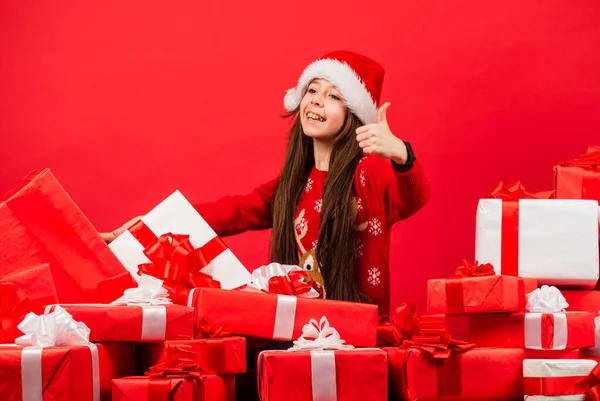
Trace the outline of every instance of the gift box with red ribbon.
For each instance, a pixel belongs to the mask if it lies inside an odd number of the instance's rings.
[[[476,261],[474,266],[467,261],[463,261],[462,265],[456,269],[457,277],[444,279],[428,279],[427,294],[427,314],[461,314],[507,312],[516,312],[525,310],[526,302],[526,294],[537,288],[537,280],[512,276],[505,276],[495,275],[492,264],[479,265]]]
[[[554,184],[557,199],[587,199],[600,201],[600,146],[592,146],[588,148],[587,153],[579,156],[568,161],[561,163],[554,167],[555,177]]]
[[[541,284],[550,284],[558,286],[575,286],[592,289],[598,280],[599,271],[598,224],[599,209],[597,201],[587,200],[541,199],[526,191],[519,182],[508,188],[500,184],[488,197],[494,199],[481,199],[478,206],[476,221],[476,250],[475,259],[482,263],[491,263],[497,274],[534,278]]]
[[[201,286],[217,287],[228,289],[240,287],[249,281],[250,273],[180,192],[176,191],[111,243],[110,248],[127,269],[135,276],[139,273],[149,274],[164,281],[164,286],[173,294],[175,302],[185,304],[187,291],[192,288]]]
[[[496,347],[519,348],[555,350],[590,347],[595,345],[594,324],[595,313],[586,312],[566,312],[562,313],[522,313],[487,315],[468,315],[469,325],[469,339],[479,346],[486,347]]]
[[[133,343],[104,343],[73,346],[33,347],[23,347],[16,345],[4,345],[0,347],[0,400],[76,400],[107,401],[111,399],[111,379],[135,373],[135,360]]]
[[[594,360],[574,359],[525,359],[523,362],[523,370],[524,392],[526,399],[539,400],[545,400],[549,401],[554,400],[584,401],[589,400],[586,394],[587,389],[585,384],[589,375],[597,364]]]
[[[169,340],[162,343],[137,344],[137,350],[141,363],[139,367],[143,370],[147,370],[150,366],[165,362],[174,355],[181,354],[186,356],[194,363],[198,365],[199,370],[207,374],[240,374],[246,372],[246,339],[238,336],[227,336],[190,340]]]
[[[0,196],[0,273],[0,277],[48,262],[60,303],[110,302],[120,296],[124,289],[134,286],[134,282],[131,276],[107,246],[96,230],[73,201],[49,170],[32,173],[6,193]]]
[[[192,339],[194,335],[195,316],[193,308],[180,305],[134,305],[124,306],[120,305],[82,304],[76,305],[62,304],[61,306],[76,320],[85,323],[90,329],[90,342],[118,341],[149,342],[158,342],[166,340]],[[45,309],[48,313],[53,310],[54,305],[50,305]]]
[[[152,378],[140,376],[125,377],[112,380],[112,401],[231,401],[235,401],[235,377],[231,375],[203,375],[188,377],[168,376],[161,378]]]
[[[377,305],[328,300],[306,298],[287,295],[282,295],[203,288],[196,288],[192,294],[189,305],[196,307],[196,328],[206,326],[215,329],[222,327],[233,334],[266,339],[289,341],[300,336],[303,325],[312,318],[317,319],[324,315],[337,330],[348,344],[370,347],[377,343]]]
[[[58,302],[56,291],[49,267],[46,263],[39,266],[9,274],[0,278],[0,342],[11,342],[23,333],[17,330],[17,325],[28,312],[41,313],[45,305]]]
[[[341,400],[348,401],[387,401],[388,374],[386,353],[378,349],[356,349],[354,350],[304,351],[264,351],[259,355],[257,371],[261,401]]]

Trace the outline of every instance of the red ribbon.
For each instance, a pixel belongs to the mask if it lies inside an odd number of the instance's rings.
[[[218,338],[227,337],[231,336],[231,332],[226,329],[222,326],[217,328],[211,327],[206,321],[203,317],[196,325],[195,330],[195,339],[204,338]]]
[[[595,146],[593,147],[589,147],[587,153],[580,155],[577,157],[567,161],[558,164],[563,167],[577,167],[594,170],[600,168],[600,146]]]
[[[481,265],[476,261],[474,265],[467,260],[463,260],[460,266],[455,269],[455,273],[459,278],[446,279],[444,283],[445,285],[448,313],[452,313],[456,314],[460,313],[464,313],[463,283],[461,278],[466,277],[482,277],[495,275],[495,273],[492,265],[488,263]]]
[[[567,395],[582,394],[586,391],[577,388],[576,384],[582,380],[582,376],[569,376],[565,377],[524,377],[524,395],[533,395],[554,396]]]
[[[144,253],[152,263],[140,264],[138,272],[151,275],[164,281],[163,286],[174,295],[196,287],[203,287],[220,288],[220,283],[208,275],[199,271],[228,248],[218,236],[214,238],[201,247],[194,249],[189,239],[189,235],[167,233],[158,237],[140,220],[129,229],[133,236],[145,247]]]
[[[600,364],[597,364],[592,370],[587,377],[583,379],[575,385],[577,388],[583,391],[587,394],[591,401],[600,401]]]
[[[412,338],[412,336],[419,334],[420,328],[420,320],[416,314],[416,307],[414,303],[404,303],[396,309],[396,320],[392,319],[388,316],[380,316],[377,331],[377,347],[392,346],[399,346],[405,340]]]
[[[268,284],[269,292],[273,294],[292,295],[298,295],[307,293],[312,289],[314,282],[310,275],[307,271],[291,271],[285,276],[274,276],[270,278]]]
[[[467,260],[463,260],[460,266],[455,269],[455,275],[461,277],[475,277],[490,276],[495,275],[494,269],[492,264],[488,263],[482,265],[481,266],[477,260],[473,265]]]

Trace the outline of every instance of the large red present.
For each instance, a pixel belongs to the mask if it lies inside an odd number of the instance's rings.
[[[61,305],[76,320],[85,323],[90,329],[90,341],[94,342],[115,341],[153,342],[168,340],[185,339],[192,339],[194,335],[194,309],[189,307],[180,305],[131,305],[127,306],[117,305],[88,304],[70,305]],[[54,305],[49,305],[46,309],[46,313],[53,311]]]
[[[257,371],[261,401],[343,400],[348,401],[387,401],[388,373],[387,356],[384,351],[377,349],[356,349],[354,350],[324,351],[264,351],[259,355]]]
[[[288,341],[298,338],[302,333],[302,326],[312,319],[319,319],[325,315],[332,326],[336,328],[341,336],[348,344],[367,347],[375,346],[377,337],[378,309],[376,305],[329,300],[304,298],[292,296],[203,288],[196,288],[190,295],[190,302],[196,309],[196,321],[198,326],[207,325],[214,328],[222,327],[234,334],[273,340]]]
[[[595,345],[594,324],[595,314],[587,312],[565,312],[563,313],[521,313],[486,315],[469,315],[469,340],[482,347],[500,347],[556,350],[589,347]]]
[[[131,276],[107,246],[93,226],[48,169],[38,173],[32,173],[8,192],[0,196],[0,276],[45,263],[49,263],[60,303],[110,302],[123,294],[123,290],[133,286],[134,282]]]
[[[134,348],[132,343],[104,343],[75,346],[33,347],[23,347],[16,345],[4,345],[0,347],[0,399],[16,401],[39,400],[75,401],[88,400],[95,401],[111,399],[111,379],[134,373]]]
[[[391,389],[395,400],[416,401],[458,400],[465,401],[502,401],[523,399],[523,360],[527,358],[578,358],[578,350],[560,351],[534,351],[521,348],[476,348],[460,353],[453,353],[448,359],[435,359],[423,350],[412,348],[404,349],[394,347],[383,349],[388,353]]]
[[[565,162],[561,163],[554,167],[555,175],[555,186],[556,198],[561,199],[587,199],[600,201],[600,145],[593,147],[589,147],[587,153]]]
[[[0,342],[12,342],[17,337],[21,335],[16,326],[28,312],[41,313],[45,305],[58,302],[55,286],[48,265],[44,264],[39,266],[12,273],[0,278]]]
[[[112,401],[215,401],[235,401],[235,377],[231,375],[203,375],[199,377],[167,377],[163,378],[133,377],[125,377],[112,380]]]
[[[190,340],[170,340],[160,343],[138,344],[138,355],[141,361],[140,370],[147,371],[149,367],[165,361],[166,355],[169,355],[169,348],[177,348],[193,363],[197,364],[200,370],[208,374],[238,374],[246,372],[246,338],[237,336],[231,336],[227,337],[220,337]]]
[[[443,279],[428,279],[427,296],[427,314],[460,314],[506,312],[517,312],[525,310],[527,303],[526,294],[537,288],[537,280],[510,276],[494,275],[493,270],[490,275],[459,277]],[[494,269],[488,263],[489,269]]]

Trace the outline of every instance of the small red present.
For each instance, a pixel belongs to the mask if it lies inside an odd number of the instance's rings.
[[[523,372],[524,390],[525,398],[542,399],[568,399],[574,401],[584,401],[588,399],[585,394],[585,389],[579,384],[584,381],[597,364],[594,360],[577,359],[526,359],[523,362]]]
[[[496,275],[491,264],[479,265],[476,261],[473,267],[468,261],[464,261],[456,271],[458,277],[454,278],[428,280],[427,295],[427,314],[461,314],[507,312],[524,311],[527,303],[526,294],[537,288],[537,280],[533,279],[502,275]]]
[[[336,328],[347,343],[352,345],[369,347],[377,344],[377,305],[328,300],[304,298],[295,296],[201,288],[196,288],[190,296],[191,305],[195,306],[197,326],[208,326],[214,328],[223,327],[234,334],[266,339],[289,341],[301,335],[303,325],[311,319],[318,319],[322,316],[326,316],[331,324]]]
[[[562,293],[566,300],[569,305],[569,309],[576,311],[583,311],[597,313],[600,309],[600,291],[596,290],[561,290]]]
[[[257,371],[261,401],[341,400],[348,401],[386,401],[388,381],[387,358],[385,351],[377,349],[357,349],[353,350],[323,351],[264,351],[259,355]]]
[[[141,358],[142,362],[141,370],[146,370],[151,366],[165,361],[169,353],[171,348],[176,348],[183,354],[188,356],[192,363],[198,364],[199,369],[206,374],[238,374],[246,372],[246,338],[235,336],[222,337],[188,340],[170,340],[160,343],[138,344],[138,354]]]
[[[38,173],[34,171],[9,191],[0,196],[0,275],[1,276],[45,263],[49,264],[56,288],[59,303],[110,302],[119,297],[125,289],[133,286],[134,282],[131,276],[104,242],[96,230],[48,169]]]
[[[193,308],[180,305],[133,305],[125,306],[119,305],[87,304],[61,305],[73,318],[86,324],[90,329],[90,338],[91,342],[100,341],[120,341],[153,342],[182,339],[192,339],[194,335],[194,312]],[[47,313],[51,312],[55,306],[51,305],[46,308]]]
[[[112,380],[112,401],[210,401],[235,401],[235,377],[231,375],[203,375],[198,377],[176,377],[152,378],[139,376],[118,378]]]
[[[568,161],[561,163],[554,167],[555,175],[555,190],[557,199],[583,199],[596,200],[600,201],[600,146],[591,146],[586,153]]]

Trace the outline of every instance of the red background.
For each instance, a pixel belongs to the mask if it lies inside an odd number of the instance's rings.
[[[393,301],[416,300],[423,310],[426,278],[450,275],[462,258],[473,258],[476,201],[499,181],[519,178],[533,191],[552,189],[552,164],[583,152],[588,144],[600,142],[600,4],[596,1],[495,2],[469,1],[443,2],[383,1],[370,2],[308,1],[299,3],[271,0],[260,5],[254,2],[120,2],[1,2],[0,11],[0,191],[7,188],[34,168],[50,167],[97,228],[106,231],[151,208],[177,188],[193,202],[209,201],[227,194],[244,193],[275,176],[281,165],[288,121],[281,119],[284,90],[294,85],[302,69],[315,58],[333,49],[353,49],[381,61],[387,71],[382,100],[393,102],[387,116],[394,133],[412,142],[419,159],[426,165],[433,192],[430,203],[416,216],[395,226],[391,245]],[[227,239],[228,244],[250,269],[267,261],[268,231]]]

